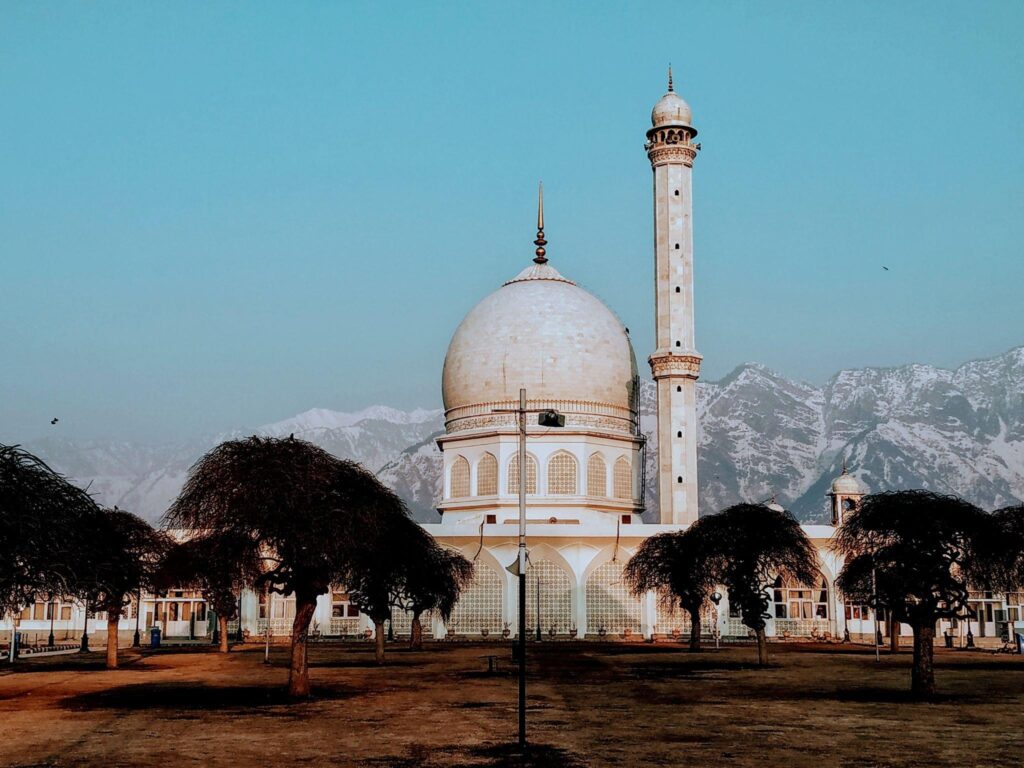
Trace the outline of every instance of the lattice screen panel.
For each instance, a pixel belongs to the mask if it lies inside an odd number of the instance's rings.
[[[498,482],[498,465],[497,460],[491,453],[485,453],[478,463],[477,470],[477,495],[493,495],[497,494]]]
[[[478,562],[476,566],[472,584],[464,589],[447,625],[448,630],[460,634],[479,635],[485,628],[493,636],[500,635],[503,628],[502,597],[504,583],[502,578],[490,567]]]
[[[575,458],[567,452],[558,452],[549,460],[547,477],[548,493],[552,495],[573,495],[577,493],[577,464]]]
[[[622,576],[622,564],[609,562],[600,566],[591,574],[586,587],[587,633],[599,634],[602,627],[610,634],[618,634],[627,629],[637,633],[640,629],[640,600],[630,594]]]
[[[632,470],[629,460],[624,457],[620,457],[614,464],[613,481],[613,493],[615,498],[627,500],[632,498],[633,492]]]
[[[541,631],[544,636],[548,636],[553,626],[557,634],[567,634],[573,624],[572,605],[572,595],[573,581],[569,574],[553,561],[540,559],[531,562],[527,572],[527,630],[534,634],[537,626],[538,608],[538,587],[539,589],[539,607]]]
[[[527,453],[526,493],[531,494],[537,494],[537,463],[535,458]],[[509,467],[507,493],[516,495],[519,491],[519,461],[518,454],[511,459]]]
[[[470,496],[470,467],[468,462],[464,457],[460,456],[454,460],[451,470],[451,498],[464,498]]]
[[[587,494],[591,496],[605,497],[607,493],[607,468],[604,460],[598,453],[592,453],[588,460],[587,467]]]

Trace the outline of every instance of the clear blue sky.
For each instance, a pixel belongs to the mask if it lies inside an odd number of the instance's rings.
[[[401,407],[440,405],[440,372],[447,341],[463,314],[531,258],[536,181],[544,178],[551,263],[608,302],[631,329],[642,362],[653,339],[650,170],[642,149],[650,108],[664,90],[666,62],[674,64],[677,88],[691,104],[704,149],[694,167],[697,336],[708,378],[718,378],[743,361],[757,360],[793,376],[821,383],[838,368],[920,361],[948,366],[1024,343],[1024,57],[1024,3],[436,3],[50,3],[5,1],[0,14],[0,441],[18,441],[52,433],[48,419],[59,415],[64,436],[163,439],[261,424],[316,406],[350,410],[379,401]]]

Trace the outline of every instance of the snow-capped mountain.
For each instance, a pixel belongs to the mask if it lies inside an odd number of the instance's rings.
[[[384,406],[375,406],[353,413],[314,409],[291,418],[251,430],[238,430],[229,434],[211,435],[178,444],[148,445],[130,443],[75,442],[52,438],[26,443],[25,447],[38,455],[77,484],[88,488],[101,503],[132,511],[152,521],[158,520],[179,492],[193,463],[212,447],[224,440],[254,434],[281,437],[292,435],[313,442],[337,456],[357,461],[373,471],[379,470],[409,446],[443,430],[443,413],[439,410],[417,410],[406,412]]]
[[[988,509],[1024,500],[1024,346],[996,357],[968,363],[952,371],[923,365],[842,370],[821,387],[793,381],[758,364],[744,364],[719,381],[698,384],[700,513],[711,513],[739,500],[757,501],[775,497],[807,522],[827,518],[825,493],[844,462],[869,490],[920,487],[956,493]],[[441,410],[400,411],[382,405],[351,413],[315,409],[252,431],[258,434],[302,437],[340,456],[362,462],[405,499],[417,520],[434,522],[441,488],[441,458],[434,439],[444,431]],[[25,445],[80,484],[89,486],[99,499],[157,520],[180,489],[191,463],[222,439],[253,433],[241,431],[228,435],[210,436],[179,444],[150,446],[130,443],[76,443],[53,438]],[[657,520],[656,440],[649,439],[646,452],[645,519]],[[640,401],[642,430],[654,438],[654,382],[645,382]]]

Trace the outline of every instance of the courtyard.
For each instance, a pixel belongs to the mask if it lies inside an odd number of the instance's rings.
[[[0,671],[0,766],[162,765],[543,766],[639,765],[834,766],[970,766],[1013,760],[1024,752],[1020,715],[1024,704],[1024,658],[985,651],[935,651],[940,697],[925,704],[909,697],[909,651],[875,661],[870,647],[774,643],[771,666],[759,670],[753,646],[737,645],[692,655],[677,643],[544,643],[531,645],[528,716],[532,751],[524,761],[509,750],[516,728],[516,683],[507,643],[435,643],[415,652],[391,644],[385,667],[375,665],[370,643],[316,644],[310,654],[315,698],[295,705],[283,699],[288,649],[272,647],[270,665],[263,664],[263,648],[252,644],[224,656],[204,647],[123,652],[121,669],[106,671],[100,653],[29,659]],[[498,654],[497,671],[488,672],[488,654]]]

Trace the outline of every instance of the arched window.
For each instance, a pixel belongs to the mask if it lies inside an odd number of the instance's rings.
[[[600,454],[596,453],[592,453],[588,459],[587,470],[587,494],[591,496],[605,497],[607,494],[607,468],[604,460]]]
[[[528,453],[526,463],[526,494],[537,494],[537,463],[535,458]],[[517,494],[519,491],[519,458],[517,453],[510,462],[509,466],[507,492],[510,494]]]
[[[470,465],[464,456],[457,456],[453,462],[451,468],[450,498],[463,498],[470,496]]]
[[[481,496],[497,494],[498,482],[498,467],[497,460],[492,453],[485,453],[478,463],[477,468],[477,495]]]
[[[813,586],[799,583],[788,577],[777,576],[773,586],[776,619],[804,620],[811,619],[829,619],[828,583],[820,574]]]
[[[571,454],[565,451],[559,451],[552,456],[547,465],[547,490],[549,495],[571,495],[577,493],[577,462]]]
[[[619,457],[614,464],[613,483],[613,494],[616,499],[623,499],[628,500],[632,498],[633,494],[633,483],[631,466],[629,460],[625,457]]]

